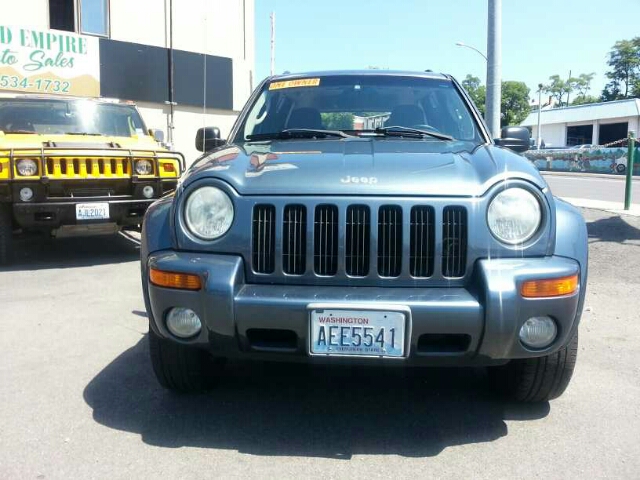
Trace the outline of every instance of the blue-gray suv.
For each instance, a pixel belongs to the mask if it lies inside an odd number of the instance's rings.
[[[567,387],[575,367],[579,324],[587,283],[587,230],[579,210],[553,196],[537,169],[519,154],[529,147],[529,131],[520,127],[505,127],[497,140],[492,138],[465,90],[449,75],[371,70],[286,75],[267,78],[256,88],[225,141],[215,127],[199,129],[195,145],[204,152],[182,178],[175,193],[150,206],[143,225],[141,256],[143,292],[150,321],[149,337],[151,360],[160,384],[177,391],[198,391],[212,386],[226,358],[238,358],[315,363],[414,366],[486,366],[495,388],[520,401],[545,401],[559,396]]]

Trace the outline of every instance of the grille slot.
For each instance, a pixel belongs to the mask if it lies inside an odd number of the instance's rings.
[[[402,264],[402,211],[401,207],[394,205],[385,205],[380,207],[378,217],[378,273],[384,277],[396,277],[400,275]]]
[[[433,275],[434,263],[435,229],[435,224],[434,220],[435,214],[433,208],[428,206],[415,206],[411,209],[410,218],[410,275],[417,278],[425,278]]]
[[[370,255],[370,208],[364,205],[353,205],[348,207],[346,215],[345,244],[345,267],[347,275],[363,277],[368,275],[369,271]]]
[[[466,267],[467,238],[467,212],[465,208],[460,206],[449,206],[444,208],[442,225],[443,231],[442,258],[442,274],[446,277],[460,277],[464,276]]]
[[[306,268],[306,208],[302,205],[289,205],[285,207],[283,225],[283,271],[288,274],[300,275],[304,273]]]
[[[275,207],[272,205],[256,205],[253,212],[252,257],[254,271],[258,273],[273,273],[275,268]]]
[[[314,223],[314,270],[317,275],[331,276],[337,274],[338,254],[338,210],[336,206],[332,205],[318,205],[315,210]]]

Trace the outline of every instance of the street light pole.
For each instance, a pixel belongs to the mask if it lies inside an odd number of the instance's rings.
[[[541,110],[542,106],[541,101],[541,95],[543,87],[543,85],[539,83],[538,88],[539,86],[538,95],[538,106],[537,125],[537,129],[536,144],[538,149],[540,149],[541,145]]]
[[[487,84],[486,107],[486,118],[490,132],[496,138],[499,134],[500,129],[501,87],[501,0],[488,0],[488,25],[487,48]]]
[[[273,76],[275,72],[275,12],[272,12],[270,16],[271,26],[271,32],[270,45],[271,49],[270,54],[270,75]]]
[[[455,46],[465,47],[473,50],[479,54],[487,61],[487,56],[475,47],[465,44],[462,42],[456,42]]]

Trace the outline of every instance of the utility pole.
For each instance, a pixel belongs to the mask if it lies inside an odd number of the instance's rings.
[[[270,75],[274,75],[275,71],[275,12],[271,12],[270,18],[271,22],[271,56]]]
[[[501,0],[488,0],[488,24],[487,47],[487,78],[486,111],[486,119],[490,131],[493,137],[498,137],[500,132],[501,104]]]
[[[543,85],[541,82],[538,86],[538,104],[537,127],[537,133],[536,144],[538,149],[540,149],[541,145],[541,108],[542,110],[541,96]]]

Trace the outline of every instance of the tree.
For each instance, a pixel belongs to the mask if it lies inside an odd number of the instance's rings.
[[[523,82],[511,81],[503,81],[501,88],[501,125],[516,125],[523,121],[529,113],[529,89]],[[485,114],[486,87],[482,85],[479,78],[468,74],[461,83],[484,117]]]
[[[595,76],[595,72],[588,74],[581,74],[577,77],[570,77],[567,82],[569,85],[571,92],[577,92],[577,97],[586,97],[589,90],[590,90],[591,82]]]
[[[630,40],[623,40],[616,42],[609,53],[607,63],[611,69],[605,74],[610,81],[605,87],[602,93],[602,97],[605,101],[628,98],[635,96],[640,96],[640,37],[636,37]]]
[[[529,98],[530,90],[524,82],[512,81],[503,81],[501,87],[501,126],[514,125],[518,125],[526,118],[530,111]]]
[[[592,95],[578,95],[571,103],[571,105],[580,105],[600,102],[601,99]]]
[[[549,94],[557,100],[557,106],[563,106],[564,104],[563,99],[566,94],[570,94],[573,88],[570,79],[566,81],[561,79],[559,75],[553,75],[549,77],[550,83],[544,86],[543,87],[543,91]]]
[[[477,77],[467,74],[465,78],[461,83],[464,88],[467,92],[471,98],[482,115],[483,117],[485,113],[486,87],[482,85],[480,79]]]
[[[350,113],[335,112],[337,113],[321,113],[322,121],[324,127],[330,130],[351,130],[354,128],[353,123],[353,119],[354,115]]]

